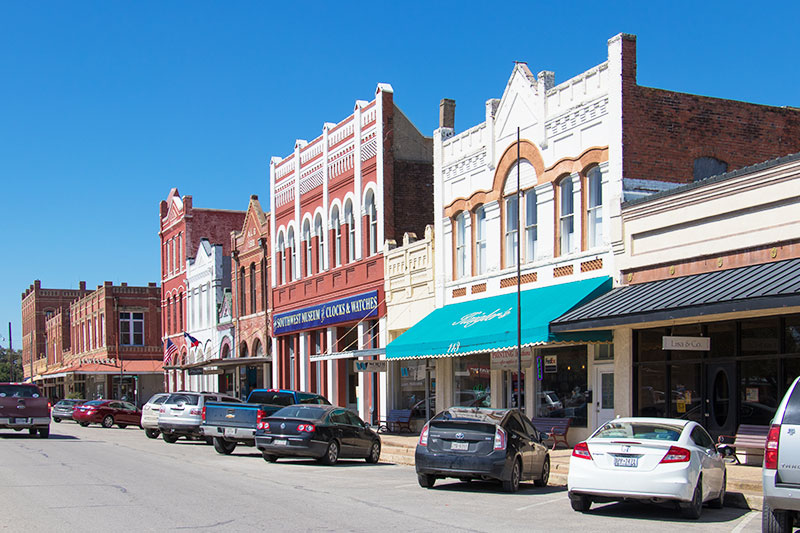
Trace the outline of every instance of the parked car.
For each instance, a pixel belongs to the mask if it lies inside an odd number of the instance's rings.
[[[203,421],[200,430],[204,436],[213,438],[213,443],[216,451],[221,454],[227,455],[233,452],[238,444],[249,446],[255,446],[255,434],[259,423],[264,419],[284,407],[295,404],[306,404],[331,405],[325,397],[317,394],[285,389],[255,389],[250,394],[246,403],[236,402],[207,402],[202,413]]]
[[[82,426],[85,427],[92,423],[99,423],[105,428],[110,428],[116,424],[119,428],[123,429],[130,425],[140,426],[141,412],[136,406],[130,403],[119,400],[92,400],[79,405],[75,406],[73,410],[73,419]]]
[[[158,419],[161,406],[169,396],[169,393],[155,393],[142,408],[141,425],[147,437],[155,440],[160,434],[158,427]]]
[[[72,416],[74,407],[87,401],[83,399],[61,399],[52,408],[51,414],[53,422],[59,423],[63,420],[72,420]]]
[[[800,493],[797,488],[800,484],[800,389],[798,376],[794,381],[785,394],[772,420],[766,443],[762,474],[763,505],[762,518],[762,531],[772,533],[792,531],[793,525],[800,512]]]
[[[38,387],[32,384],[18,383],[0,383],[0,429],[5,428],[20,431],[27,429],[30,435],[38,435],[42,438],[48,438],[50,425],[50,402],[42,396]]]
[[[437,479],[449,477],[465,481],[476,479],[500,481],[507,492],[517,492],[521,481],[532,480],[538,486],[544,486],[548,483],[550,471],[550,459],[547,447],[542,444],[543,437],[527,417],[517,409],[496,409],[477,407],[451,407],[434,416],[422,429],[415,453],[415,466],[419,484],[426,488],[432,488]]]
[[[294,405],[280,409],[261,423],[255,437],[255,443],[266,461],[275,462],[280,457],[311,457],[326,465],[334,465],[342,458],[363,458],[369,463],[378,463],[381,450],[381,441],[379,435],[374,431],[353,412],[344,408],[328,405]]]
[[[681,419],[632,417],[614,419],[601,426],[585,441],[579,443],[573,448],[568,477],[568,492],[572,507],[576,511],[587,512],[594,502],[620,501],[629,499],[655,502],[672,501],[678,503],[683,515],[689,518],[700,518],[704,501],[717,508],[723,507],[726,488],[726,472],[722,454],[717,450],[714,442],[704,428],[695,422]]]
[[[201,432],[202,416],[206,401],[222,401],[234,403],[242,403],[238,399],[216,393],[200,392],[176,392],[170,394],[160,407],[158,421],[158,428],[162,435],[163,440],[168,443],[174,443],[182,436],[187,438],[204,439],[209,445],[213,442],[211,437],[204,437]]]

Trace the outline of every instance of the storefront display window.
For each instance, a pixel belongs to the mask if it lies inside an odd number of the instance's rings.
[[[400,389],[399,408],[412,410],[412,417],[419,417],[423,418],[426,416],[425,399],[425,381],[426,377],[425,370],[427,361],[423,360],[408,360],[399,363],[400,378],[399,391]],[[431,415],[435,414],[435,379],[432,379],[429,388],[428,398],[431,406]]]
[[[453,363],[454,373],[454,397],[453,401],[455,405],[464,405],[473,399],[476,400],[483,397],[490,392],[491,375],[490,368],[490,357],[488,353],[482,354],[474,354],[456,358]]]
[[[666,351],[662,350],[662,338],[670,333],[667,328],[656,328],[654,329],[643,330],[638,332],[638,361],[645,362],[664,361],[666,358]]]
[[[742,361],[740,365],[740,384],[739,388],[740,404],[739,424],[769,425],[774,415],[781,397],[778,388],[778,359]]]
[[[537,416],[541,416],[557,418],[572,418],[571,427],[587,427],[587,406],[590,398],[587,383],[587,346],[575,346],[573,347],[543,349],[541,353],[543,357],[556,356],[555,365],[549,365],[554,372],[547,371],[543,375],[537,396]]]
[[[686,419],[702,423],[703,419],[701,375],[700,364],[672,364],[670,368],[671,392],[671,401],[669,417],[673,418]]]
[[[736,354],[736,326],[735,322],[723,322],[721,323],[712,323],[707,326],[707,335],[710,339],[710,348],[709,356],[713,358],[719,358],[734,357]]]
[[[784,333],[785,341],[785,353],[800,353],[800,316],[795,315],[786,318],[785,321]]]
[[[638,403],[640,416],[655,417],[664,417],[666,410],[666,391],[667,389],[665,365],[643,365],[638,368]]]
[[[745,320],[741,322],[741,356],[777,354],[779,352],[778,335],[778,320],[775,318],[766,318],[762,319]]]
[[[671,336],[684,337],[703,337],[702,325],[697,324],[673,326],[670,333]],[[704,353],[691,350],[670,350],[670,354],[669,359],[675,361],[695,360],[701,358]]]
[[[793,382],[800,374],[800,358],[793,357],[784,359],[784,373],[783,371],[784,378],[782,391],[786,391]]]

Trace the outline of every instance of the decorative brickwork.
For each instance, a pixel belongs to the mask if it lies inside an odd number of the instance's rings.
[[[565,276],[572,275],[574,270],[572,265],[566,265],[568,266],[557,267],[553,269],[553,277],[561,277]]]
[[[466,294],[466,288],[459,288],[453,290],[452,294],[454,298],[459,297],[465,296]]]
[[[584,262],[581,263],[581,272],[587,272],[602,269],[603,265],[603,260],[600,258]]]
[[[538,277],[536,272],[524,274],[520,278],[520,283],[525,284],[535,282],[537,281]],[[516,285],[517,279],[516,277],[511,277],[502,279],[501,278],[500,285],[501,288],[505,288]]]
[[[487,287],[486,288],[486,283],[480,283],[482,284],[473,285],[471,288],[471,293],[474,294],[485,292]]]

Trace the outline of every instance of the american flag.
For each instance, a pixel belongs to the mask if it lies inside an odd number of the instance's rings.
[[[171,340],[167,339],[165,347],[164,358],[164,364],[168,364],[172,358],[178,351],[175,345]]]

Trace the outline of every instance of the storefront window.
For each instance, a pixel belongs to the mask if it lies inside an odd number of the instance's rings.
[[[800,353],[800,316],[794,315],[796,316],[786,317],[785,322],[784,334],[785,340],[785,353]]]
[[[668,417],[692,420],[699,423],[703,423],[703,417],[701,378],[700,364],[674,364],[670,366],[671,390],[671,403]]]
[[[412,410],[412,416],[424,418],[426,415],[425,400],[425,374],[426,360],[408,360],[399,363],[400,379],[399,389],[400,391],[400,401],[399,408]],[[435,412],[435,390],[429,390],[428,398],[431,405],[431,417]]]
[[[710,339],[710,348],[709,356],[713,358],[735,357],[736,353],[735,344],[736,346],[736,327],[734,322],[723,322],[721,323],[712,323],[707,326],[707,334]]]
[[[455,357],[453,365],[454,371],[454,397],[453,401],[455,405],[463,405],[471,399],[477,400],[485,396],[485,394],[490,393],[490,357],[488,353],[482,354],[474,354],[456,358]]]
[[[800,358],[788,358],[784,360],[784,378],[783,387],[781,390],[781,397],[793,382],[798,375],[800,375]]]
[[[665,391],[667,390],[665,365],[643,365],[638,368],[638,413],[640,416],[655,417],[664,417],[666,410],[666,395]]]
[[[778,337],[778,320],[775,318],[746,320],[741,322],[741,355],[745,356],[752,355],[759,355],[776,354],[779,352]]]
[[[561,418],[572,418],[571,427],[587,427],[587,404],[589,397],[587,383],[587,346],[577,346],[564,348],[542,349],[542,356],[556,356],[556,372],[544,372],[536,402],[537,408],[537,416]]]
[[[666,359],[666,353],[662,348],[662,338],[670,334],[668,328],[655,328],[636,332],[638,341],[638,362],[663,361]]]
[[[778,360],[774,359],[768,360],[742,361],[740,365],[740,384],[739,388],[740,404],[739,424],[768,425],[775,413],[780,397],[778,389]]]
[[[680,337],[702,337],[702,326],[699,324],[694,324],[690,325],[684,325],[672,327],[670,335]],[[684,350],[671,350],[670,356],[670,360],[676,361],[691,360],[699,359],[704,356],[704,351]]]

